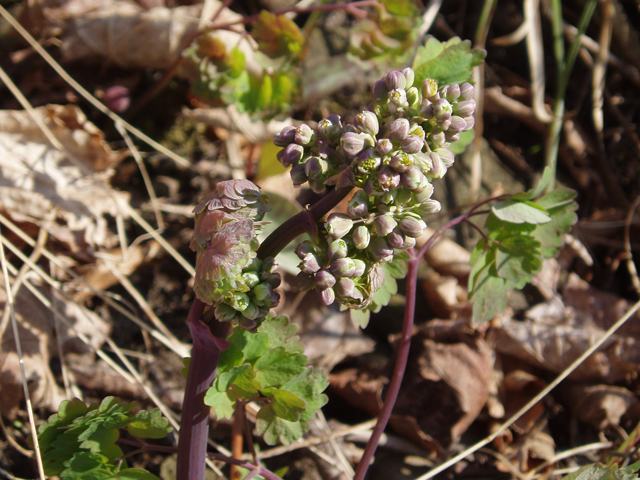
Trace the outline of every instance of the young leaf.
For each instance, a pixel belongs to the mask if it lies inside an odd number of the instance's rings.
[[[276,416],[289,422],[298,422],[300,419],[300,415],[305,409],[305,403],[301,398],[286,390],[271,387],[263,389],[262,393],[269,399],[274,413]]]
[[[254,367],[256,370],[256,379],[260,382],[263,387],[280,386],[287,381],[290,377],[299,373],[303,370],[307,362],[307,357],[303,355],[288,353],[284,347],[278,347],[267,352],[254,363]]]
[[[291,422],[277,416],[272,405],[269,404],[260,409],[256,417],[256,429],[259,435],[263,436],[266,443],[273,446],[279,442],[288,445],[293,441],[301,438],[308,427],[305,422]]]
[[[498,313],[506,308],[507,302],[507,289],[506,280],[489,274],[486,274],[479,279],[477,288],[473,291],[473,320],[477,323],[482,323],[490,320]]]
[[[515,201],[509,200],[496,202],[491,211],[501,220],[506,222],[518,224],[524,223],[535,224],[546,223],[552,221],[545,209],[529,201]]]
[[[615,465],[610,466],[599,463],[585,465],[578,470],[564,477],[563,480],[637,480],[639,476],[635,473],[640,467],[640,462],[637,462],[627,467],[619,468]]]
[[[169,434],[172,430],[168,420],[164,417],[159,409],[154,409],[150,411],[143,410],[137,413],[127,428],[128,432],[135,437],[156,439],[163,438]]]
[[[277,15],[263,10],[260,12],[259,17],[253,24],[253,37],[258,43],[259,50],[271,58],[276,58],[284,56],[293,61],[298,61],[301,57],[303,53],[304,37],[296,24],[286,16],[282,15]]]
[[[457,36],[444,43],[439,42],[436,38],[429,38],[423,47],[419,48],[414,59],[412,68],[415,72],[415,84],[419,86],[427,78],[437,80],[440,85],[468,82],[471,78],[472,68],[480,64],[486,55],[486,51],[478,49],[471,49],[471,41],[462,41]]]

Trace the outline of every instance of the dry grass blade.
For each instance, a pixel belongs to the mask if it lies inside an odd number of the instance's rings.
[[[117,123],[119,123],[132,134],[168,157],[184,168],[192,168],[191,163],[152,139],[117,115],[110,110],[70,76],[44,49],[13,17],[1,4],[0,7],[0,14],[31,46],[69,85],[96,108]]]
[[[640,197],[637,197],[633,204],[630,208],[627,215],[624,227],[624,247],[626,255],[627,267],[630,274],[635,291],[640,297],[640,280],[633,258],[630,239],[630,227],[636,210],[640,204]]]
[[[594,125],[597,133],[601,137],[604,126],[603,110],[602,112],[604,93],[606,68],[609,58],[609,52],[612,34],[613,10],[613,6],[611,0],[607,0],[602,6],[602,25],[600,35],[600,47],[593,67],[592,80],[592,110]]]
[[[16,347],[20,364],[24,394],[26,402],[28,414],[31,433],[34,444],[34,450],[36,458],[39,477],[44,480],[45,478],[39,444],[37,437],[37,431],[33,409],[31,403],[27,380],[24,365],[17,322],[14,309],[13,293],[8,271],[8,265],[2,241],[0,244],[0,260],[2,263],[2,270],[7,298],[7,304],[10,310],[11,320]],[[2,234],[0,228],[0,235]]]
[[[535,396],[525,405],[507,420],[501,424],[498,429],[481,441],[472,446],[425,474],[415,480],[427,480],[457,463],[469,455],[474,453],[485,446],[490,443],[498,437],[516,421],[560,384],[564,380],[586,360],[591,355],[604,345],[605,342],[640,309],[640,300],[628,310],[629,311],[617,321],[589,348],[581,355],[552,382]]]

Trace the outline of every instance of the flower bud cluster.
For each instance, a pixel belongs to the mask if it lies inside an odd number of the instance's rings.
[[[215,191],[208,195],[193,211],[196,215],[194,233],[190,246],[197,254],[194,290],[199,300],[214,306],[216,316],[219,320],[232,321],[247,328],[253,328],[265,317],[269,310],[278,304],[279,296],[274,290],[280,283],[280,276],[275,272],[277,265],[273,259],[258,260],[255,253],[259,246],[256,236],[261,229],[263,217],[268,208],[257,186],[248,180],[230,180],[217,183]]]
[[[360,188],[349,202],[346,213],[334,213],[329,216],[316,244],[303,244],[297,251],[301,260],[299,281],[302,288],[317,288],[324,303],[329,304],[337,301],[350,308],[365,308],[370,305],[372,296],[382,282],[380,264],[392,261],[395,253],[412,248],[426,227],[423,218],[440,210],[440,204],[432,198],[433,190],[432,180],[443,176],[454,161],[454,155],[448,147],[460,139],[460,134],[473,128],[475,107],[474,88],[470,83],[440,86],[434,79],[427,79],[420,85],[415,85],[415,71],[408,68],[401,71],[392,71],[372,86],[372,103],[369,110],[358,113],[352,124],[343,124],[340,116],[332,115],[319,122],[315,132],[309,126],[287,127],[274,136],[274,143],[284,148],[277,156],[283,165],[292,167],[291,175],[295,185],[309,184],[316,193],[322,191],[326,185],[351,186]]]

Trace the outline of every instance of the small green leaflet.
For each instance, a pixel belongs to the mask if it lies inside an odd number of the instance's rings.
[[[637,480],[639,476],[635,473],[640,469],[640,461],[626,467],[620,468],[615,465],[608,466],[600,463],[585,465],[578,470],[564,477],[563,480]]]
[[[219,418],[232,418],[237,400],[248,401],[258,400],[262,406],[257,416],[257,430],[270,446],[279,442],[289,444],[303,435],[308,429],[308,422],[318,409],[326,403],[327,397],[322,393],[328,385],[327,377],[322,371],[307,367],[307,357],[302,354],[303,348],[296,335],[297,326],[290,324],[288,317],[270,314],[263,322],[255,334],[237,327],[229,338],[230,346],[221,356],[216,379],[206,394],[205,403],[211,406]]]
[[[522,289],[542,267],[543,259],[555,257],[564,243],[563,237],[577,221],[575,197],[575,191],[563,189],[552,191],[533,202],[531,194],[543,190],[539,188],[523,194],[518,194],[495,204],[487,219],[485,227],[488,232],[487,236],[478,243],[472,253],[471,260],[472,269],[469,278],[469,290],[473,303],[473,321],[479,323],[490,320],[507,306],[508,291]]]
[[[471,47],[471,41],[461,41],[460,37],[455,37],[443,43],[432,37],[427,40],[424,46],[419,48],[414,59],[412,67],[415,72],[415,85],[420,86],[425,79],[430,78],[438,81],[438,85],[443,85],[468,82],[471,78],[473,67],[481,64],[486,55],[486,51]]]
[[[58,413],[51,416],[39,429],[38,437],[42,453],[45,474],[50,476],[57,475],[64,479],[79,479],[88,480],[97,479],[126,478],[146,480],[157,480],[155,476],[143,470],[126,468],[126,462],[121,465],[113,460],[122,456],[123,452],[116,444],[120,434],[119,429],[127,429],[131,435],[141,438],[163,438],[172,430],[159,410],[141,411],[134,415],[130,412],[137,406],[135,402],[123,403],[117,397],[107,397],[99,404],[86,405],[79,399],[61,402]]]

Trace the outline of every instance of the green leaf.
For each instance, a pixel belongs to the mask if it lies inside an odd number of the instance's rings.
[[[416,2],[412,0],[383,0],[382,3],[388,12],[392,15],[403,17],[412,17],[420,14],[420,12],[416,5]]]
[[[234,47],[230,52],[227,59],[227,63],[229,68],[227,75],[232,78],[238,78],[246,68],[246,59],[244,54],[238,47]]]
[[[285,315],[269,315],[263,322],[258,329],[258,333],[263,333],[267,335],[269,339],[269,344],[271,348],[280,347],[285,347],[286,351],[290,353],[301,353],[305,350],[303,344],[299,342],[299,338],[296,334],[298,326],[290,323],[289,318]]]
[[[270,387],[262,390],[262,392],[269,400],[274,413],[276,416],[289,422],[298,422],[300,419],[300,415],[305,409],[305,402],[300,398],[294,394],[288,391]]]
[[[463,153],[468,145],[474,140],[475,136],[475,129],[464,131],[459,134],[459,140],[451,144],[448,148],[455,155],[459,155]]]
[[[550,222],[551,220],[548,214],[544,208],[529,201],[518,201],[507,200],[498,202],[492,206],[492,212],[500,219],[506,222],[519,224],[521,223],[538,224]]]
[[[260,12],[259,17],[253,24],[252,36],[258,43],[259,50],[271,58],[277,58],[285,55],[289,60],[297,61],[303,54],[304,37],[298,26],[290,19],[283,15],[277,15],[264,10]]]
[[[256,380],[260,382],[263,387],[280,386],[287,381],[290,377],[299,373],[304,370],[307,362],[307,357],[303,355],[288,353],[284,347],[278,347],[267,352],[254,363],[254,367],[256,371]]]
[[[563,477],[563,480],[637,480],[639,476],[635,473],[640,467],[640,462],[637,462],[627,467],[619,468],[615,465],[609,466],[598,463],[586,465],[582,467],[577,471]]]
[[[259,435],[263,436],[264,441],[270,445],[275,445],[279,442],[288,445],[292,442],[302,437],[307,428],[306,422],[291,422],[277,416],[272,405],[265,405],[258,413],[256,417],[256,429]]]
[[[515,284],[517,289],[523,288],[531,279],[532,275],[536,273],[541,269],[542,265],[539,251],[540,243],[532,237],[525,235],[510,237],[502,241],[498,247],[495,256],[496,270],[499,277],[509,280]]]
[[[119,471],[117,475],[114,478],[121,480],[160,480],[158,477],[145,470],[141,469],[133,468],[127,468]]]
[[[150,438],[157,439],[166,437],[172,430],[168,420],[164,417],[159,409],[155,409],[148,411],[144,410],[137,413],[129,425],[127,429],[132,436],[140,438]]]
[[[98,454],[86,452],[75,453],[72,458],[65,463],[66,469],[61,473],[60,478],[64,480],[108,480],[113,478],[115,473],[116,467],[110,464],[107,458]]]
[[[322,370],[309,367],[303,372],[295,376],[281,387],[282,390],[287,390],[303,400],[305,404],[305,409],[301,416],[301,420],[308,421],[311,419],[318,409],[322,408],[328,402],[328,397],[322,393],[329,385],[328,379]]]
[[[250,400],[259,397],[259,389],[263,386],[255,380],[256,373],[248,363],[244,365],[232,368],[229,372],[219,375],[214,382],[213,386],[209,388],[205,396],[204,402],[212,407],[218,418],[231,418],[233,414],[236,401],[239,398]]]
[[[573,202],[577,194],[574,190],[568,189],[558,189],[551,192],[536,200],[535,202],[546,209],[551,209],[565,205]]]
[[[362,328],[362,329],[366,328],[369,322],[370,316],[371,311],[367,309],[350,309],[349,312],[351,321],[356,328]]]
[[[419,48],[414,59],[413,66],[415,73],[415,85],[421,85],[424,80],[428,78],[437,80],[439,85],[462,83],[471,80],[473,66],[479,65],[486,55],[486,51],[478,49],[471,49],[471,42],[455,37],[443,44],[433,37],[428,39],[423,47]]]
[[[491,320],[498,313],[506,308],[507,302],[507,289],[506,280],[487,273],[484,277],[479,279],[478,285],[474,292],[473,297],[474,301],[473,306],[473,323],[482,323]]]
[[[572,201],[550,209],[549,213],[551,220],[550,222],[542,225],[538,225],[531,235],[537,239],[541,245],[540,252],[544,258],[555,258],[564,244],[564,234],[569,232],[571,228],[577,221],[577,216],[575,212],[577,208],[577,204]]]

